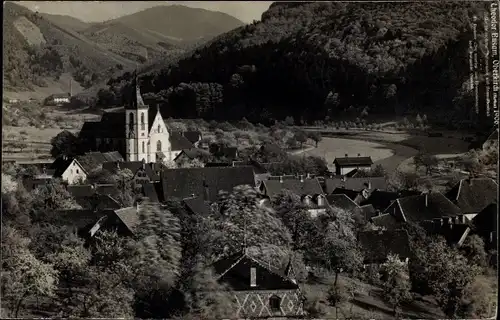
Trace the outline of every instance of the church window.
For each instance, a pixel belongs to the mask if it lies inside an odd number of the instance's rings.
[[[281,299],[279,296],[275,295],[274,295],[269,298],[269,304],[272,312],[278,312],[280,311]]]
[[[250,271],[251,275],[250,284],[251,287],[255,287],[256,285],[256,268],[254,267],[252,267]]]
[[[145,143],[143,140],[142,145],[142,152],[145,153]]]
[[[144,130],[145,128],[144,113],[141,113],[141,130]]]
[[[157,150],[158,152],[161,151],[162,145],[160,139],[157,143]]]
[[[134,115],[131,111],[129,114],[129,120],[130,126],[133,126],[134,122]]]
[[[159,123],[158,128],[158,133],[162,132],[161,131],[161,126]]]
[[[76,174],[79,174],[79,169],[76,169]]]

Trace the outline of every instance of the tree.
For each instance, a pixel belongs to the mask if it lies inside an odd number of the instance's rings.
[[[420,114],[417,114],[416,119],[417,124],[421,127],[423,125],[423,121],[421,117],[420,118]]]
[[[318,147],[318,143],[322,140],[322,137],[320,132],[310,132],[308,136],[309,138],[315,142],[316,145],[316,149]]]
[[[497,303],[496,282],[485,275],[479,275],[470,283],[465,287],[463,295],[461,298],[458,314],[461,318],[473,319],[490,318],[494,313],[494,307]]]
[[[414,248],[415,254],[415,258],[411,261],[414,265],[412,268],[412,283],[420,281],[426,283],[438,302],[444,312],[451,317],[455,317],[459,311],[461,298],[462,300],[466,289],[482,271],[477,265],[470,264],[465,257],[460,254],[457,250],[449,247],[443,239],[434,239]]]
[[[50,153],[53,158],[56,158],[64,155],[70,157],[77,155],[78,142],[78,138],[72,133],[70,131],[64,130],[51,139],[51,143],[52,147]]]
[[[428,175],[431,173],[432,169],[436,167],[438,164],[438,159],[436,156],[427,154],[424,154],[421,159],[422,166],[423,165],[426,169],[426,174]]]
[[[31,215],[34,221],[53,221],[58,219],[56,211],[61,210],[77,209],[81,208],[76,202],[75,200],[62,184],[59,180],[52,180],[51,181],[43,185],[38,186],[33,192],[33,199]]]
[[[295,149],[297,146],[297,142],[298,144],[296,137],[294,136],[289,138],[288,138],[286,142],[287,147],[290,149]]]
[[[300,143],[300,144],[301,149],[303,145],[306,141],[307,142],[308,137],[306,133],[304,131],[300,130],[299,130],[295,132],[294,136],[296,141]]]
[[[460,248],[461,253],[468,259],[469,263],[478,265],[479,267],[486,268],[488,264],[488,256],[485,250],[485,245],[483,240],[480,236],[476,235],[469,235],[466,239],[462,246]]]
[[[396,191],[403,190],[414,190],[418,188],[418,175],[410,172],[406,172],[396,171],[389,178],[389,185],[392,189]]]
[[[410,294],[411,285],[409,277],[407,265],[403,262],[402,263],[397,255],[389,255],[387,261],[382,265],[381,272],[383,276],[383,291],[384,295],[393,306],[394,315],[397,316],[397,310],[403,302],[409,301],[411,298],[411,292]]]
[[[40,295],[45,296],[52,296],[57,283],[57,272],[51,264],[41,262],[29,251],[28,247],[30,240],[21,236],[14,228],[2,226],[2,241],[1,245],[2,253],[2,299],[13,313],[12,317],[17,318],[23,303],[28,297]]]
[[[288,126],[293,126],[295,123],[295,121],[293,117],[289,116],[288,115],[285,119],[284,123]]]

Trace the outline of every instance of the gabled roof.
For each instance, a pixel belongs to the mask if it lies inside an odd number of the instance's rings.
[[[116,151],[108,152],[104,153],[98,152],[89,152],[83,155],[77,156],[76,158],[82,166],[83,166],[85,170],[90,171],[98,167],[102,166],[103,163],[108,162],[124,161],[124,160],[120,153]]]
[[[420,222],[426,220],[431,220],[436,218],[451,217],[458,216],[462,214],[461,210],[443,195],[441,193],[433,192],[431,193],[397,199],[397,201],[406,220],[416,222]]]
[[[375,226],[388,230],[392,230],[400,228],[401,224],[400,223],[395,217],[388,213],[386,213],[371,218],[370,220]]]
[[[389,254],[397,254],[400,259],[411,258],[411,253],[408,233],[404,230],[386,230],[384,231],[370,231],[360,232],[358,235],[358,240],[363,250],[365,257],[365,263],[380,263],[384,262]]]
[[[357,201],[356,200],[360,194],[360,193],[361,192],[348,189],[342,188],[336,188],[329,194],[334,195],[339,194],[343,194],[353,201]]]
[[[487,178],[472,178],[470,179],[463,179],[448,192],[446,194],[447,198],[454,202],[461,209],[463,214],[472,213],[477,213],[481,211],[490,204],[496,201],[498,194],[498,185],[494,180]]]
[[[177,132],[171,132],[170,135],[171,150],[174,151],[180,151],[180,150],[193,148],[193,144],[185,137],[181,134]]]
[[[345,157],[341,158],[335,158],[333,162],[335,164],[339,166],[369,166],[373,164],[371,157]]]
[[[280,193],[284,190],[288,190],[300,196],[309,195],[311,196],[324,193],[319,182],[317,178],[309,179],[305,178],[301,180],[299,179],[283,179],[281,183],[280,180],[264,180],[263,183],[266,191],[266,195],[271,198],[276,195]]]
[[[369,197],[360,204],[365,205],[371,204],[375,208],[379,210],[384,210],[394,201],[399,198],[409,196],[418,195],[422,192],[412,191],[406,191],[394,192],[378,190],[375,190],[371,192]]]
[[[156,192],[156,190],[153,184],[148,182],[146,183],[142,183],[142,192],[144,196],[148,198],[150,202],[153,202],[158,203],[159,201],[158,196]]]
[[[334,189],[339,188],[343,188],[352,190],[356,191],[360,191],[363,189],[368,188],[368,184],[371,186],[370,190],[386,190],[388,186],[386,181],[384,177],[375,177],[353,178],[347,178],[343,179],[339,177],[325,179],[325,188],[326,193],[331,193]]]
[[[75,197],[75,201],[84,209],[94,210],[117,209],[122,208],[119,202],[109,195],[102,195],[96,193],[90,196]]]
[[[299,289],[298,285],[285,275],[283,271],[268,264],[252,257],[243,252],[239,252],[230,256],[221,259],[214,263],[212,267],[218,277],[218,281],[229,284],[232,289],[236,291],[257,290],[295,290]],[[250,287],[250,268],[256,268],[256,287]]]
[[[199,131],[185,131],[184,133],[183,131],[183,136],[191,143],[193,144],[199,141],[202,137],[202,133]]]
[[[86,172],[82,165],[74,158],[66,157],[58,157],[52,164],[49,169],[54,170],[53,175],[55,177],[60,177],[68,168],[73,162],[74,161],[82,170],[86,175]]]
[[[193,195],[208,196],[207,200],[212,202],[217,200],[220,191],[224,191],[231,192],[235,186],[246,185],[255,186],[255,181],[252,167],[248,166],[242,167],[215,167],[193,168],[165,169],[162,173],[161,179],[162,183],[163,196],[165,200],[172,198],[184,199]],[[208,191],[208,195],[205,192]]]
[[[352,200],[344,194],[331,194],[326,196],[326,198],[329,204],[333,207],[337,207],[348,211],[352,211],[359,210],[359,208],[357,204]]]
[[[59,225],[64,225],[72,227],[76,229],[80,230],[88,228],[97,222],[101,217],[106,216],[109,210],[100,210],[96,211],[87,209],[75,209],[73,210],[63,210],[57,211],[57,218],[54,223],[56,223]]]
[[[204,201],[202,197],[200,196],[196,196],[192,197],[183,199],[183,202],[186,207],[189,211],[191,213],[198,216],[205,216],[203,217],[209,216],[211,212],[211,208],[209,203],[208,201]]]
[[[127,229],[133,234],[136,228],[140,223],[140,219],[139,214],[137,207],[129,207],[120,209],[114,211],[115,214]]]
[[[67,188],[68,192],[74,197],[76,198],[93,196],[94,194],[105,195],[109,195],[112,197],[116,197],[119,192],[116,186],[112,184],[97,184],[93,185],[87,184],[89,185],[68,185]]]
[[[185,149],[180,152],[174,160],[174,161],[177,160],[178,157],[181,157],[181,155],[185,155],[187,157],[192,160],[194,159],[208,157],[210,156],[210,153],[207,151],[203,149],[195,148],[191,148],[189,149]]]
[[[497,203],[496,202],[489,205],[476,215],[472,221],[474,230],[473,231],[478,234],[484,237],[489,236],[489,232],[497,232],[498,216],[499,212]]]
[[[111,172],[115,172],[116,170],[120,170],[129,169],[134,175],[139,171],[141,171],[144,164],[144,171],[149,179],[152,181],[158,181],[160,177],[153,169],[151,164],[145,163],[141,161],[130,161],[128,162],[107,162],[103,163],[103,169],[107,170]]]

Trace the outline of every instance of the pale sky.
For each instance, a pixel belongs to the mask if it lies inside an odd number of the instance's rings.
[[[235,17],[246,23],[250,23],[254,20],[260,20],[262,13],[268,9],[272,1],[15,1],[33,11],[38,11],[42,13],[47,13],[72,16],[86,22],[98,22],[112,19],[137,12],[152,7],[162,5],[170,5],[177,4],[195,8],[201,8],[209,10],[223,12]]]

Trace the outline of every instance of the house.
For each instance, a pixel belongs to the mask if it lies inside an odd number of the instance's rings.
[[[359,206],[352,200],[344,194],[330,194],[326,196],[327,202],[328,202],[330,206],[339,208],[345,210],[349,212],[359,212]]]
[[[463,223],[466,219],[461,210],[442,194],[435,192],[401,198],[400,198],[395,201],[386,209],[384,213],[388,213],[395,217],[400,222],[411,222],[420,223],[428,220],[439,221],[450,218],[457,218]]]
[[[400,229],[402,225],[402,222],[398,220],[392,215],[388,213],[384,213],[373,217],[369,220],[376,228],[383,230],[393,230]]]
[[[435,235],[440,235],[446,240],[449,245],[459,247],[463,244],[466,238],[469,234],[471,230],[470,226],[466,223],[462,223],[457,219],[443,219],[439,221],[424,221],[421,225],[423,226],[427,233]]]
[[[372,218],[378,216],[380,211],[379,211],[376,209],[370,204],[366,205],[363,205],[359,206],[361,214],[364,218],[367,222],[368,221]]]
[[[117,198],[119,192],[114,185],[96,185],[70,185],[66,187],[68,191],[79,205],[84,209],[93,210],[117,209],[121,208],[121,204],[114,198]]]
[[[308,178],[302,175],[298,177],[293,176],[293,178],[280,176],[276,179],[270,177],[268,180],[263,180],[259,186],[259,190],[261,194],[269,198],[271,198],[279,194],[284,190],[288,190],[300,196],[308,196],[312,197],[316,195],[322,195],[323,191],[319,182],[316,178]]]
[[[498,195],[498,185],[494,180],[487,178],[470,178],[468,179],[463,179],[458,183],[449,191],[446,193],[446,197],[459,207],[463,214],[470,220],[471,220],[480,212],[490,204],[496,202]]]
[[[70,103],[71,97],[72,96],[68,93],[63,93],[61,94],[53,94],[46,98],[45,100],[45,104],[48,105],[55,105],[57,106],[65,104]]]
[[[180,152],[174,159],[174,161],[178,164],[186,163],[195,159],[197,159],[203,162],[207,162],[210,156],[209,152],[205,150],[196,148],[191,148],[189,149],[185,149]]]
[[[142,195],[145,198],[142,200],[146,200],[149,202],[154,203],[158,203],[160,202],[157,191],[156,190],[155,183],[160,183],[158,182],[152,182],[154,183],[148,182],[142,182],[140,191]]]
[[[170,198],[184,199],[193,195],[201,196],[206,201],[212,202],[217,201],[220,191],[232,192],[234,187],[242,185],[249,185],[253,187],[255,179],[252,166],[242,166],[240,167],[215,167],[193,168],[166,169],[161,172],[161,185],[162,199],[167,200]]]
[[[123,162],[118,161],[114,162],[107,162],[102,165],[102,168],[113,173],[119,172],[118,171],[127,169],[131,171],[133,175],[133,178],[137,184],[140,184],[148,182],[155,182],[160,181],[160,172],[163,168],[157,164],[151,163],[147,163],[143,161],[137,161]]]
[[[487,150],[493,149],[497,149],[498,151],[498,143],[499,133],[499,129],[497,128],[484,142],[482,145],[482,149],[486,151]]]
[[[96,219],[89,229],[87,227],[87,237],[91,238],[97,234],[101,230],[109,230],[116,231],[119,235],[124,236],[133,237],[137,227],[140,225],[140,218],[139,214],[140,206],[139,205],[131,207],[123,208],[115,210],[107,210],[105,215],[100,215],[99,219]]]
[[[126,162],[143,161],[148,163],[157,162],[171,161],[184,149],[188,149],[193,147],[192,143],[183,135],[168,128],[157,105],[156,112],[150,109],[143,101],[137,81],[136,76],[131,86],[125,94],[126,104],[122,110],[104,113],[100,122],[85,122],[80,133],[80,138],[87,143],[89,150],[117,151],[125,155]]]
[[[186,131],[182,133],[185,138],[197,149],[202,138],[202,133],[199,131]]]
[[[65,181],[69,184],[74,184],[80,181],[85,181],[88,174],[81,164],[75,158],[71,158],[66,156],[61,156],[54,161],[49,168],[53,177],[56,178],[60,178]]]
[[[271,176],[265,164],[260,163],[255,160],[251,159],[247,161],[233,161],[233,166],[245,166],[249,165],[253,167],[254,174],[255,178],[255,184],[256,186],[260,185],[261,181],[266,180]]]
[[[408,262],[412,255],[410,247],[409,237],[407,231],[400,229],[402,230],[386,230],[366,231],[358,233],[358,242],[360,243],[364,257],[364,265],[375,264],[381,264],[385,262],[389,254],[397,255],[403,261]]]
[[[236,147],[223,146],[219,144],[214,143],[210,145],[210,153],[216,157],[224,158],[230,161],[231,162],[237,159],[239,156],[238,148]]]
[[[334,158],[333,164],[335,165],[336,175],[345,175],[354,169],[371,170],[371,167],[373,164],[371,157],[361,157],[359,153],[357,157],[350,157],[346,153],[344,158]]]
[[[261,261],[252,257],[245,252],[239,252],[233,255],[220,259],[212,265],[218,282],[226,285],[231,288],[234,295],[234,303],[233,307],[237,318],[260,318],[287,317],[299,317],[304,315],[303,297],[296,281],[290,278],[289,273],[289,267],[284,270],[281,270],[272,266],[268,263]]]
[[[415,191],[407,191],[405,190],[397,192],[384,191],[380,190],[374,190],[370,193],[369,197],[361,202],[361,205],[372,205],[375,209],[383,211],[394,201],[399,198],[421,194],[421,192]]]
[[[197,216],[206,217],[210,215],[212,211],[210,205],[211,204],[207,201],[203,200],[203,198],[198,196],[194,196],[187,198],[183,199],[182,203],[189,214],[195,215]]]
[[[109,214],[113,210],[103,210],[81,209],[75,209],[71,210],[61,210],[57,212],[57,218],[50,222],[58,226],[64,226],[72,228],[78,235],[82,237],[87,239],[91,229],[92,229],[97,222],[101,220]]]
[[[119,152],[115,151],[109,152],[88,152],[83,155],[76,156],[76,158],[83,167],[88,172],[98,169],[102,169],[102,165],[107,162],[123,162],[124,160],[122,156]]]
[[[497,202],[496,202],[489,205],[480,212],[472,221],[473,228],[472,233],[480,236],[484,240],[485,246],[487,250],[497,250],[498,224],[498,215],[499,211]]]
[[[340,188],[335,188],[330,194],[334,195],[341,194],[345,195],[354,202],[359,205],[361,203],[369,197],[369,193],[366,191],[355,191],[350,189]]]
[[[384,177],[369,177],[359,178],[337,177],[331,177],[325,179],[325,193],[329,194],[333,192],[337,188],[342,188],[356,191],[360,191],[365,189],[371,192],[374,190],[379,190],[384,191],[388,189],[388,185]]]

